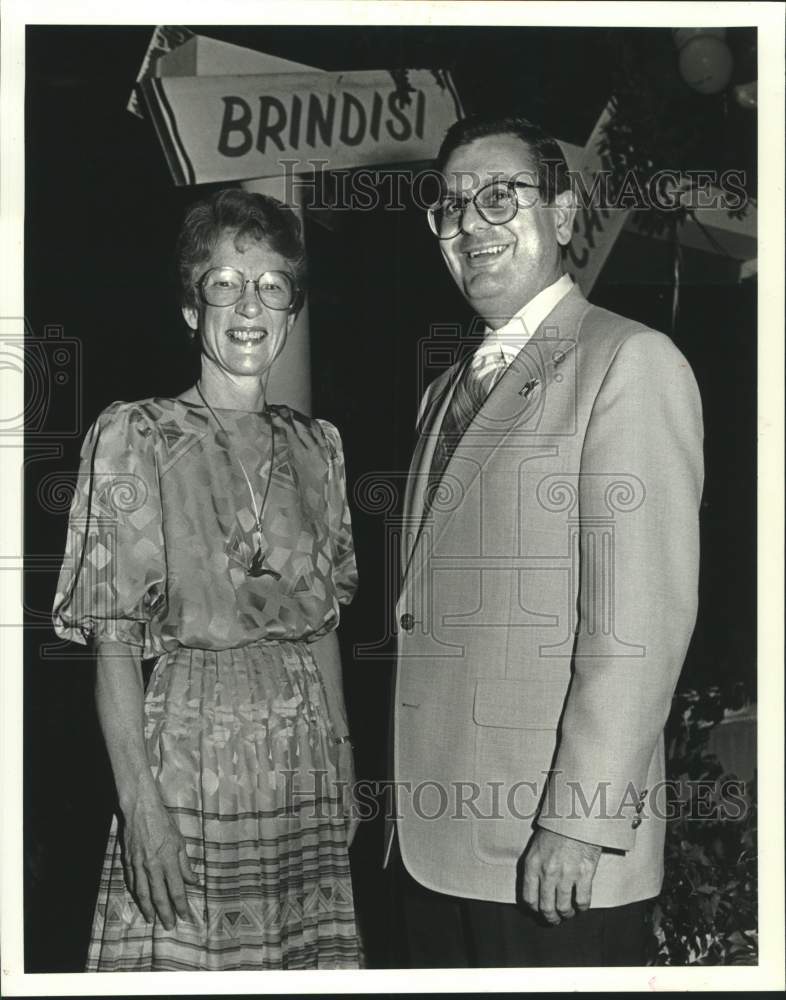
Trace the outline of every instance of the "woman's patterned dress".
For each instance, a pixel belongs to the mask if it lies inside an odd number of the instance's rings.
[[[304,444],[286,407],[271,407],[264,413],[216,409],[224,434],[207,408],[175,398],[109,405],[86,435],[54,613],[57,634],[82,642],[95,635],[136,645],[145,658],[158,657],[145,697],[144,722],[148,759],[163,800],[183,835],[200,886],[186,886],[190,915],[168,932],[158,918],[148,925],[125,885],[116,819],[112,825],[101,879],[88,961],[90,971],[351,968],[360,965],[340,782],[353,777],[341,774],[323,684],[310,644],[337,627],[340,603],[350,602],[357,582],[340,438],[332,424],[303,418],[318,434],[322,445]],[[254,509],[240,462],[244,465],[262,512],[265,565],[281,577],[247,575],[254,553]]]

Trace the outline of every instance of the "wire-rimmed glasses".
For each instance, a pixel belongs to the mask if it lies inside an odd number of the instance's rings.
[[[209,305],[222,307],[235,305],[242,298],[249,283],[254,285],[259,300],[268,308],[279,311],[290,310],[296,301],[298,290],[293,278],[287,273],[282,271],[266,271],[255,279],[248,279],[237,269],[227,266],[210,268],[195,284],[204,302]]]
[[[538,199],[539,185],[513,179],[505,181],[495,180],[481,188],[472,196],[457,194],[447,194],[438,202],[427,210],[428,223],[433,233],[441,240],[451,239],[460,232],[464,214],[470,202],[484,221],[494,225],[503,224],[514,218],[520,208],[532,207]]]

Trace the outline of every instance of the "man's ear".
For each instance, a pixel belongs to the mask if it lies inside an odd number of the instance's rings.
[[[573,226],[577,208],[575,196],[572,188],[556,195],[554,201],[555,223],[555,229],[558,243],[563,246],[568,244],[573,234]]]
[[[182,308],[182,314],[185,321],[189,328],[195,333],[198,329],[198,309],[193,306],[188,306],[184,305]]]

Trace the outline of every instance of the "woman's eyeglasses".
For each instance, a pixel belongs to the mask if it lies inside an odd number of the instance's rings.
[[[207,271],[195,284],[204,302],[209,305],[221,307],[234,305],[243,297],[247,285],[252,283],[261,302],[269,309],[283,311],[290,309],[295,303],[298,293],[298,289],[290,275],[281,271],[267,271],[255,279],[248,279],[239,271],[231,267],[214,267]]]

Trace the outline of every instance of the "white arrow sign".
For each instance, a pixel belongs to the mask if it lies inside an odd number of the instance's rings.
[[[460,105],[448,73],[413,69],[407,74],[411,90],[403,96],[389,71],[327,73],[321,71],[252,75],[147,77],[139,86],[165,153],[175,184],[182,185],[273,176],[285,173],[311,172],[317,160],[326,170],[432,159],[445,130],[461,115]]]

